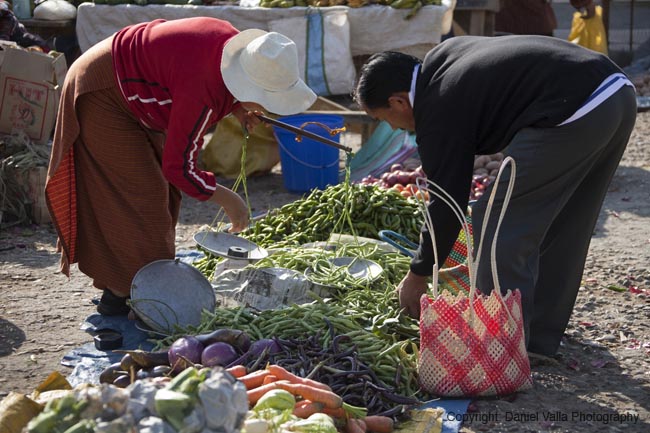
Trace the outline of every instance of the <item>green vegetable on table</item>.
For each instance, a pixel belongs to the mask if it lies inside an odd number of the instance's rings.
[[[82,412],[86,407],[88,403],[82,400],[77,400],[73,394],[68,394],[63,397],[49,401],[42,412],[31,420],[27,426],[28,433],[43,433],[64,432],[79,422]]]
[[[280,389],[274,389],[276,390],[271,390],[264,394],[257,402],[254,407],[255,410],[268,409],[284,410],[293,409],[296,403],[296,399],[290,392]]]

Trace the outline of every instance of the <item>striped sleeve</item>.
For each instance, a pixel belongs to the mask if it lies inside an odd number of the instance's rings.
[[[162,166],[164,175],[168,181],[190,196],[202,201],[208,200],[213,194],[216,189],[216,180],[213,173],[201,170],[198,165],[198,160],[205,134],[214,123],[214,111],[207,106],[197,107],[193,110],[185,104],[179,104],[175,102],[171,115],[164,149]]]

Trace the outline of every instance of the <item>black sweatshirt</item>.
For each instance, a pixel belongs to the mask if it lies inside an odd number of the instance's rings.
[[[448,39],[431,50],[425,57],[417,80],[413,107],[417,145],[423,168],[428,178],[446,190],[463,209],[467,207],[473,171],[474,155],[479,154],[492,154],[503,150],[519,130],[528,127],[553,127],[570,117],[608,76],[622,71],[606,56],[557,38],[541,36],[510,36],[496,37],[462,36]],[[443,263],[451,250],[461,225],[445,204],[435,198],[428,207],[435,231],[439,262]],[[411,264],[411,271],[419,275],[431,275],[434,261],[430,235],[424,226],[419,248]]]

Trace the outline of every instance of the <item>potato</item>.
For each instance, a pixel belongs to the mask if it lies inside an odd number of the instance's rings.
[[[632,77],[631,81],[634,85],[635,87],[639,88],[644,86],[645,82],[645,77],[643,76],[635,76],[637,77]]]
[[[486,175],[490,172],[486,169],[487,168],[481,167],[474,169],[474,174],[477,175]]]
[[[475,156],[474,165],[474,169],[480,168],[485,166],[490,160],[490,156],[486,155],[480,155],[476,157]]]

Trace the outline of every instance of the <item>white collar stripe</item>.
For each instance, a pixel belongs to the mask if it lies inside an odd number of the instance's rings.
[[[578,119],[584,116],[597,107],[624,86],[628,85],[634,87],[633,85],[625,75],[620,73],[616,73],[607,77],[589,97],[581,107],[571,116],[556,126],[562,126]]]
[[[409,99],[411,106],[412,108],[414,104],[415,90],[417,78],[419,71],[421,65],[417,63],[413,70],[412,77],[412,79],[409,94]]]

